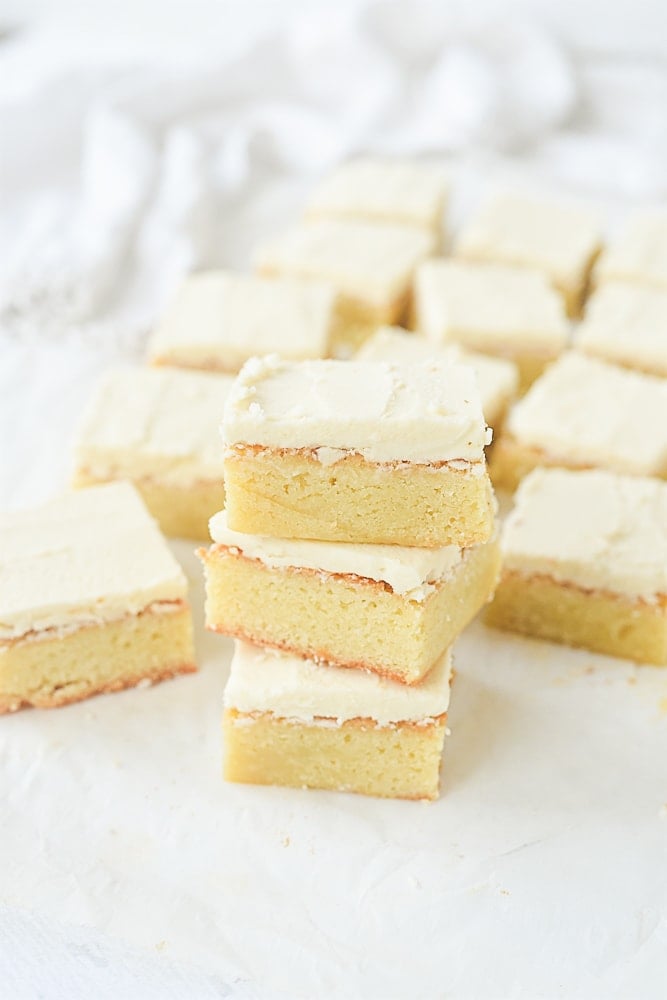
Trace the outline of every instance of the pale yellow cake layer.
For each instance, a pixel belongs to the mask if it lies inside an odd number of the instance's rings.
[[[455,544],[464,547],[487,541],[494,531],[494,504],[490,480],[482,462],[458,469],[452,465],[374,464],[353,453],[330,465],[322,464],[310,451],[239,447],[228,449],[225,459],[226,505],[229,527],[236,531],[280,537],[431,547]]]
[[[275,568],[219,545],[203,553],[206,576],[206,623],[208,628],[265,646],[269,646],[338,665],[366,669],[411,685],[419,681],[492,595],[500,565],[499,544],[495,541],[467,550],[462,563],[450,577],[435,585],[426,600],[418,601],[394,592],[387,584],[348,574],[323,573],[301,567]]]
[[[667,596],[654,604],[605,591],[588,590],[569,583],[559,582],[546,575],[532,575],[505,571],[493,600],[486,613],[486,622],[491,626],[643,663],[667,665]]]
[[[147,681],[153,682],[196,670],[190,608],[185,606],[172,611],[146,611],[117,620],[83,626],[68,632],[49,631],[0,645],[0,712],[7,712],[30,706],[44,708],[60,706],[101,693],[120,690]]]
[[[221,480],[193,482],[190,487],[184,487],[154,478],[132,479],[132,483],[138,491],[152,516],[156,519],[163,534],[169,537],[201,540],[208,538],[208,521],[224,504],[224,488]],[[85,470],[78,470],[73,481],[73,487],[78,488],[85,487],[108,481],[90,474]]]
[[[593,464],[578,463],[570,458],[525,445],[519,442],[508,433],[503,433],[494,444],[490,457],[489,470],[492,481],[496,489],[501,489],[513,492],[522,480],[534,469],[540,467],[566,468],[576,470],[594,468]],[[667,467],[656,478],[667,479]],[[631,468],[623,471],[629,475],[635,474]]]
[[[438,796],[440,767],[445,734],[445,717],[429,724],[400,723],[392,727],[378,727],[370,720],[351,720],[338,725],[331,719],[312,724],[276,717],[270,713],[242,714],[227,708],[223,715],[224,751],[224,778],[233,782],[352,792],[385,798],[434,799]]]

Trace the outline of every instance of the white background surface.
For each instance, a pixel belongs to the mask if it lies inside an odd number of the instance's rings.
[[[667,979],[667,676],[662,672],[486,631],[477,624],[459,641],[442,799],[432,806],[226,785],[220,781],[220,707],[230,646],[201,630],[201,573],[189,545],[175,546],[192,582],[198,626],[200,675],[51,712],[24,712],[0,722],[0,841],[5,859],[0,877],[0,983],[9,998],[345,997],[349,998],[662,997]],[[546,128],[537,108],[512,155],[498,145],[497,120],[516,130],[518,105],[507,96],[507,60],[491,61],[493,88],[503,99],[489,121],[481,114],[487,90],[459,59],[449,79],[468,110],[441,116],[457,182],[456,214],[462,214],[487,183],[507,178],[596,200],[613,218],[632,204],[665,198],[667,25],[662,4],[466,4],[450,10],[454,35],[473,20],[473,52],[509,44],[489,23],[523,27],[536,16],[563,39],[576,99],[565,123]],[[24,166],[50,111],[51,82],[69,73],[82,93],[80,70],[140,64],[160,73],[178,64],[192,81],[193,61],[221,61],[266,31],[280,45],[324,6],[301,3],[159,5],[146,1],[109,5],[29,3],[0,8],[0,23],[27,22],[31,29],[0,48],[0,143],[20,135]],[[140,349],[143,323],[160,300],[162,254],[149,255],[141,309],[94,314],[64,329],[51,296],[47,311],[27,310],[20,330],[4,316],[0,338],[0,500],[11,507],[45,498],[67,482],[70,437],[94,378],[114,356]],[[324,73],[301,53],[304,73],[270,128],[284,143],[280,164],[253,147],[217,219],[220,236],[210,259],[245,264],[252,242],[295,214],[313,178],[336,154],[299,148],[304,108]],[[355,27],[337,36],[331,89],[311,121],[346,148],[351,123],[338,87],[366,81],[364,38]],[[0,168],[0,267],[12,257],[23,206],[39,193]],[[173,273],[192,260],[193,227],[167,228]],[[4,302],[11,301],[20,270],[5,275]],[[536,88],[547,103],[554,91],[545,71]],[[391,104],[383,135],[393,132],[400,110]],[[14,111],[36,94],[30,119]],[[287,109],[300,126],[285,133]],[[255,58],[249,69],[267,85]],[[36,276],[53,292],[52,274]]]

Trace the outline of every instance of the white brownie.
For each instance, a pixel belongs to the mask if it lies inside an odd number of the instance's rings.
[[[128,614],[136,614],[150,606],[164,604],[167,610],[187,596],[187,584],[183,573],[134,488],[129,483],[113,483],[70,493],[34,509],[0,515],[0,640],[6,640],[47,629],[64,629],[119,619]]]
[[[275,351],[289,359],[325,357],[329,354],[336,295],[329,284],[302,280],[296,277],[274,278],[223,271],[211,271],[191,275],[183,282],[150,340],[149,357],[152,362],[214,369],[235,372],[251,356]]]
[[[471,349],[513,356],[525,354],[548,358],[560,354],[568,343],[569,331],[562,300],[543,273],[533,269],[494,264],[483,264],[451,259],[426,261],[418,267],[415,279],[415,311],[417,329],[435,343],[455,341]]]
[[[601,285],[588,302],[584,319],[576,333],[576,345],[585,352],[625,366],[667,377],[667,283],[664,290],[625,282],[611,282]]]
[[[464,553],[460,547],[452,546],[430,549],[396,545],[358,544],[274,538],[237,532],[228,527],[226,514],[223,510],[211,518],[210,525],[211,538],[216,543],[241,552],[245,557],[257,560],[269,568],[299,567],[334,574],[350,575],[388,584],[394,592],[412,601],[422,602],[432,593],[435,585],[449,579],[461,565]]]
[[[601,244],[601,221],[597,212],[590,208],[506,193],[494,196],[484,203],[464,227],[455,250],[457,256],[478,260],[484,260],[537,268],[543,271],[560,290],[577,290],[583,285],[588,269]]]
[[[328,281],[344,296],[375,309],[388,308],[408,293],[416,265],[437,250],[436,235],[421,228],[396,224],[325,220],[291,228],[259,249],[256,256],[256,265],[261,271]]]
[[[248,361],[237,378],[228,397],[223,423],[223,436],[227,445],[252,445],[277,448],[316,450],[319,461],[330,465],[352,452],[374,463],[397,462],[428,463],[456,461],[483,463],[487,433],[474,372],[469,367],[439,360],[410,365],[353,361],[321,361],[289,362],[271,356]]]
[[[604,590],[652,602],[667,592],[667,483],[652,479],[621,476],[601,470],[579,471],[540,468],[533,471],[522,481],[515,498],[515,505],[505,523],[502,536],[503,564],[505,569],[526,574],[544,574],[564,583],[570,582],[584,588]]]
[[[318,664],[310,660],[237,641],[224,697],[225,707],[246,714],[256,712],[271,713],[278,717],[309,723],[319,720],[330,720],[335,724],[358,718],[371,719],[382,727],[404,722],[422,722],[426,724],[445,713],[448,709],[451,674],[451,653],[447,651],[420,684],[408,685],[387,679],[367,671]]]
[[[595,270],[595,281],[600,282],[611,280],[621,280],[667,288],[667,214],[663,210],[650,213],[644,212],[632,216],[618,234],[612,240],[601,256]]]
[[[511,361],[463,350],[456,344],[438,345],[417,334],[410,333],[397,327],[381,327],[369,338],[356,354],[356,360],[393,362],[399,364],[409,364],[438,359],[453,361],[472,366],[476,374],[484,416],[488,426],[495,427],[518,392],[519,378],[517,366]]]
[[[554,456],[578,463],[605,467],[621,473],[626,472],[637,475],[664,475],[667,470],[667,381],[618,367],[576,352],[568,352],[551,365],[510,412],[506,424],[506,432],[522,445],[542,450]]]
[[[309,200],[307,211],[308,217],[365,218],[371,221],[389,221],[440,229],[449,189],[449,182],[441,167],[417,161],[367,158],[359,158],[341,165],[321,182]]]
[[[187,486],[198,480],[214,480],[222,482],[224,464],[219,430],[226,399],[234,380],[231,376],[178,370],[123,367],[109,372],[100,383],[86,413],[75,449],[77,468],[99,478],[113,474],[136,478],[156,476],[172,485]]]

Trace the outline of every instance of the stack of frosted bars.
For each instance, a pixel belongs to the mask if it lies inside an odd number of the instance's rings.
[[[400,365],[385,362],[320,360],[289,362],[274,356],[248,361],[230,390],[223,423],[226,509],[211,519],[212,546],[204,551],[207,627],[237,639],[224,706],[225,776],[230,781],[351,791],[371,795],[417,799],[437,797],[452,672],[451,645],[495,589],[499,560],[494,531],[494,500],[484,456],[487,434],[474,372],[466,366],[442,360]]]

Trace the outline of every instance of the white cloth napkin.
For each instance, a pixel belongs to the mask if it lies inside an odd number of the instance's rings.
[[[440,5],[397,1],[304,17],[268,35],[222,65],[191,68],[92,72],[61,78],[24,100],[0,108],[3,157],[0,197],[0,329],[20,337],[79,338],[123,352],[138,348],[171,288],[186,271],[228,262],[240,255],[227,245],[229,221],[259,203],[276,176],[312,177],[353,152],[371,150],[392,154],[443,153],[475,147],[506,150],[537,141],[569,120],[577,105],[577,82],[568,57],[556,41],[534,24],[497,22],[473,27],[451,19]],[[286,197],[274,217],[280,221],[295,209]]]

